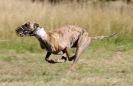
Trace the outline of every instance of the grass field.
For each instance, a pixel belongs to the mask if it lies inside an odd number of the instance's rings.
[[[133,41],[130,39],[126,39],[114,37],[115,38],[100,40],[93,41],[88,49],[83,53],[78,62],[76,65],[76,70],[68,74],[68,70],[72,63],[73,62],[69,62],[57,64],[50,64],[46,62],[45,62],[44,58],[45,52],[40,49],[37,42],[32,44],[24,43],[20,44],[20,43],[17,44],[16,42],[12,41],[12,45],[8,46],[9,44],[10,43],[6,43],[0,42],[0,86],[132,86],[133,84],[133,57],[132,59],[133,53]],[[56,56],[52,55],[51,58],[53,57],[57,57],[58,58],[60,56]],[[72,55],[73,50],[69,50],[69,51]]]
[[[93,5],[92,4],[80,5],[76,3],[70,4],[63,3],[59,5],[51,5],[48,3],[36,3],[26,2],[26,0],[0,0],[0,86],[133,86],[133,40],[132,36],[133,32],[133,10],[132,12],[133,6],[131,5],[126,5],[122,3],[113,3],[101,5],[100,3]],[[71,66],[72,62],[68,62],[59,64],[50,64],[44,61],[44,57],[46,52],[40,48],[38,41],[34,38],[29,37],[23,38],[17,37],[15,33],[15,28],[20,25],[28,21],[36,21],[48,31],[61,26],[71,24],[80,26],[84,28],[89,32],[91,36],[102,35],[108,35],[116,32],[120,34],[108,39],[98,40],[94,40],[87,49],[82,55],[76,65],[76,70],[69,74],[67,74],[70,66]],[[70,52],[71,56],[74,50],[69,49],[69,54]],[[61,56],[55,55],[50,56],[56,58]]]

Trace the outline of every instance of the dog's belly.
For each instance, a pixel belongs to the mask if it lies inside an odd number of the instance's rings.
[[[58,44],[54,45],[56,44],[50,44],[48,48],[48,46],[44,48],[49,52],[50,52],[54,54],[59,54],[57,55],[61,54],[62,50],[66,47],[65,46],[61,46]]]
[[[64,53],[61,51],[57,52],[52,52],[53,54],[58,55],[62,55]]]

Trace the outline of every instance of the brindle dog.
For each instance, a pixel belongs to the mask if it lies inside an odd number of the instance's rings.
[[[46,49],[47,53],[45,59],[47,62],[52,63],[64,62],[68,60],[71,61],[73,61],[72,70],[74,66],[74,65],[78,60],[82,52],[87,48],[91,41],[91,39],[96,39],[101,37],[104,38],[109,36],[104,36],[92,37],[94,38],[90,37],[89,38],[88,32],[85,30],[79,27],[70,25],[69,26],[65,26],[60,28],[56,30],[51,32],[47,32],[47,34],[44,29],[45,28],[43,28],[36,23],[30,22],[28,22],[23,25],[22,25],[16,29],[17,36],[18,35],[22,37],[27,36],[35,36],[38,40],[40,43],[40,45],[42,49]],[[55,61],[48,58],[52,54],[57,54],[61,53],[62,51],[62,59],[64,59],[60,61],[60,60]],[[74,56],[70,57],[69,56],[67,49],[69,48],[76,48],[76,51]]]

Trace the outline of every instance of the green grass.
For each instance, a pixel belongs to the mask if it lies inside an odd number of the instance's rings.
[[[90,43],[90,47],[94,50],[96,50],[98,48],[104,48],[111,51],[128,51],[133,49],[133,39],[131,37],[127,37],[122,35],[119,35],[119,34],[111,38],[107,38],[100,40],[92,40],[91,45]],[[20,38],[20,40],[14,41],[15,40],[1,41],[0,44],[0,49],[5,50],[13,50],[17,52],[18,53],[32,52],[31,53],[37,52],[41,52],[43,51],[40,47],[39,43],[36,38],[28,37],[24,37],[26,38]],[[73,50],[70,50],[70,52],[73,52]]]
[[[91,44],[81,56],[77,64],[76,65],[76,70],[75,71],[68,74],[69,67],[71,66],[72,62],[68,62],[59,64],[50,64],[44,61],[45,52],[39,48],[39,43],[33,39],[31,39],[33,41],[25,42],[30,39],[29,38],[27,38],[23,40],[15,42],[10,40],[11,42],[12,43],[6,42],[0,42],[0,85],[3,86],[24,86],[22,85],[29,86],[81,86],[132,86],[133,84],[132,79],[133,81],[133,57],[132,59],[133,53],[133,40],[128,38],[124,36],[116,36],[108,39],[98,40],[93,40]],[[52,55],[51,57],[57,58],[61,56],[59,56]],[[69,50],[69,51],[72,55],[73,50]]]
[[[105,48],[112,51],[125,51],[132,50],[133,48],[133,39],[131,37],[127,37],[122,35],[118,35],[114,37],[101,40],[96,40],[94,41],[96,42],[92,43],[92,47],[95,48],[101,48],[99,47],[104,48]]]
[[[3,42],[0,42],[0,49],[3,49],[3,50],[15,50],[17,53],[24,53],[24,52],[40,52],[41,50],[39,44],[36,39],[34,40],[27,39],[27,40],[14,41],[14,40],[5,41],[5,42],[4,41]],[[21,38],[20,38],[21,39]],[[29,41],[28,40],[29,40]],[[29,42],[30,41],[30,42]]]

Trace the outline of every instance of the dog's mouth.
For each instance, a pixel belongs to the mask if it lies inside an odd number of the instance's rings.
[[[32,33],[34,32],[28,29],[24,29],[23,27],[18,27],[16,30],[16,34],[21,37],[28,36],[33,36],[34,34]]]

